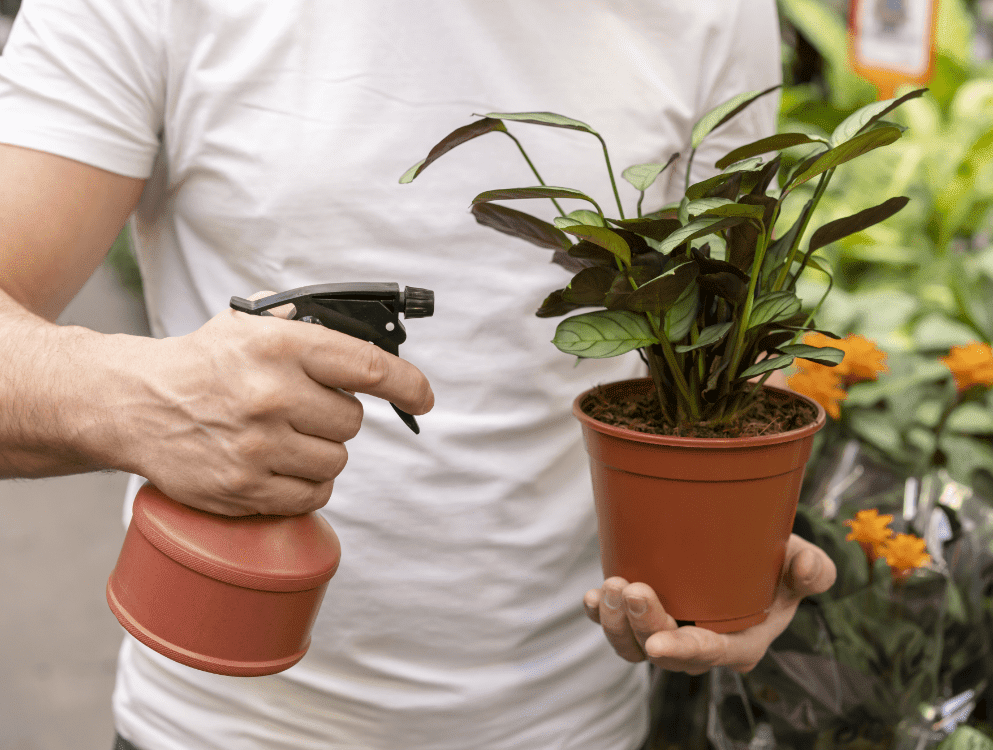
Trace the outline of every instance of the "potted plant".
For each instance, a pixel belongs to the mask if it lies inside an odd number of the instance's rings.
[[[648,367],[650,378],[607,385],[580,395],[574,405],[590,453],[604,572],[651,585],[672,617],[723,632],[737,631],[764,620],[781,573],[803,473],[814,433],[824,424],[824,410],[812,400],[764,384],[769,375],[800,357],[828,365],[841,361],[843,351],[797,343],[815,325],[794,290],[798,277],[808,269],[827,272],[812,256],[817,249],[899,212],[909,199],[898,197],[816,229],[805,248],[800,243],[836,167],[901,138],[902,129],[881,119],[904,101],[922,95],[921,90],[861,109],[839,125],[830,138],[784,132],[735,149],[716,162],[717,175],[686,186],[682,200],[649,213],[642,211],[647,190],[673,161],[634,165],[621,173],[638,193],[634,217],[626,216],[603,137],[584,122],[547,112],[489,114],[450,133],[399,179],[406,184],[454,147],[487,133],[500,132],[512,137],[540,184],[487,191],[473,198],[471,211],[479,223],[554,251],[556,259],[576,273],[568,284],[550,293],[536,315],[559,316],[587,307],[604,308],[572,315],[558,325],[553,342],[561,351],[580,357],[604,358],[637,351]],[[600,140],[617,211],[610,217],[592,197],[577,189],[547,185],[507,123],[525,123],[584,132]],[[693,128],[689,164],[706,135],[773,90],[741,94],[706,114]],[[560,215],[549,222],[496,201],[549,198]],[[788,173],[780,175],[781,151],[800,147],[809,151]],[[801,206],[790,200],[796,188],[816,179],[816,193]],[[589,206],[566,213],[560,203],[576,199]]]

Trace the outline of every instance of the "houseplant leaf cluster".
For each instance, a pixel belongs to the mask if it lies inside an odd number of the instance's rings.
[[[715,163],[718,174],[686,186],[681,201],[645,213],[644,198],[660,174],[676,159],[627,167],[621,177],[638,193],[633,215],[626,214],[605,141],[597,131],[579,120],[548,112],[492,113],[452,132],[401,177],[401,183],[410,182],[441,156],[469,140],[491,133],[503,133],[513,140],[540,184],[486,191],[472,199],[472,212],[479,223],[548,249],[575,274],[568,283],[550,293],[536,313],[544,317],[569,315],[557,328],[553,342],[562,351],[579,357],[602,358],[638,351],[649,367],[663,422],[670,427],[731,423],[755,402],[768,375],[800,358],[830,366],[841,361],[842,352],[829,346],[813,347],[798,342],[815,325],[797,293],[797,282],[806,271],[830,273],[813,255],[818,249],[888,219],[908,203],[903,195],[818,226],[806,240],[817,208],[837,168],[901,139],[903,130],[882,119],[905,102],[922,95],[922,89],[890,101],[865,107],[840,124],[829,137],[784,132],[734,149]],[[569,129],[586,133],[600,142],[617,212],[611,215],[583,190],[546,184],[518,138],[507,128],[510,123]],[[704,115],[693,129],[689,163],[708,134],[771,90],[743,93]],[[551,222],[501,203],[537,199],[551,200],[558,214]],[[784,170],[782,151],[804,147],[805,157]],[[805,185],[815,185],[811,196],[797,197]],[[566,212],[563,204],[579,201],[580,208]]]

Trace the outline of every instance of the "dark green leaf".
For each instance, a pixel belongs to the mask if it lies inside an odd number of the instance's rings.
[[[845,354],[842,350],[831,347],[817,347],[801,344],[778,347],[782,353],[828,366],[834,366],[841,363]]]
[[[553,252],[551,263],[555,264],[574,274],[585,268],[590,267],[592,263],[574,258],[565,251],[557,250]]]
[[[556,317],[566,314],[583,306],[580,305],[568,303],[563,300],[561,295],[564,290],[557,290],[550,293],[536,312],[536,316],[541,318]]]
[[[599,265],[616,268],[616,262],[613,255],[603,248],[589,241],[583,240],[574,245],[567,251],[570,256],[583,260],[591,261]]]
[[[739,375],[737,379],[747,379],[764,373],[772,370],[781,369],[788,366],[792,363],[794,358],[788,355],[782,355],[763,360],[755,364],[748,368]]]
[[[783,133],[770,136],[738,148],[730,152],[715,163],[715,167],[722,170],[734,163],[745,159],[772,151],[778,151],[798,145],[818,142],[818,139],[813,139],[806,135],[797,133]]]
[[[704,196],[713,188],[725,183],[734,177],[737,173],[722,173],[692,185],[686,190],[685,197],[692,201],[700,198]]]
[[[692,259],[696,262],[700,269],[701,274],[711,274],[723,272],[731,273],[745,282],[749,281],[750,276],[732,264],[725,261],[710,258],[700,249],[692,248],[691,253]],[[710,247],[706,244],[704,248]]]
[[[778,84],[763,91],[753,91],[740,94],[725,102],[706,113],[694,126],[691,135],[692,148],[698,148],[706,136],[715,129],[735,116],[759,98],[779,88]]]
[[[622,177],[635,187],[639,192],[645,192],[655,181],[660,173],[673,163],[680,156],[677,152],[664,164],[653,163],[636,165],[629,167],[623,171]]]
[[[787,185],[792,184],[796,177],[797,177],[811,167],[823,154],[827,152],[827,148],[823,150],[819,150],[801,161],[792,168],[789,178],[785,181]]]
[[[496,130],[506,132],[505,126],[498,120],[485,118],[465,126],[458,128],[433,147],[426,158],[409,169],[400,178],[400,184],[407,184],[415,178],[430,164],[438,158],[457,146],[482,135]]]
[[[756,178],[755,184],[752,188],[751,193],[757,195],[764,195],[778,172],[782,161],[782,156],[777,154],[775,158],[766,164]]]
[[[604,301],[604,305],[609,309],[629,309],[626,304],[629,297],[633,294],[635,289],[660,275],[665,271],[658,271],[657,266],[649,266],[633,265],[622,273],[617,275]]]
[[[520,211],[496,204],[483,203],[472,206],[471,210],[478,223],[504,233],[527,241],[540,247],[556,250],[568,250],[573,244],[564,233],[547,222]]]
[[[596,135],[596,131],[586,124],[580,121],[564,116],[549,112],[527,112],[525,113],[489,113],[484,117],[499,120],[515,121],[534,124],[577,130]]]
[[[729,322],[708,326],[702,330],[695,344],[689,345],[682,345],[674,347],[677,353],[683,353],[714,344],[723,339],[733,326],[733,323]]]
[[[584,200],[592,203],[600,212],[600,208],[592,198],[577,190],[561,187],[536,186],[531,187],[491,190],[479,194],[472,200],[472,205],[500,200],[547,198],[572,198]]]
[[[561,322],[558,326],[552,342],[560,351],[584,358],[605,358],[620,355],[635,349],[646,347],[659,342],[654,336],[645,316],[622,310],[609,310],[592,312],[571,317]]]
[[[687,242],[736,226],[745,220],[739,217],[730,217],[721,219],[708,218],[698,219],[674,232],[661,242],[658,248],[659,252],[666,253]]]
[[[842,238],[861,231],[887,219],[901,210],[910,200],[906,197],[894,197],[878,205],[844,218],[832,221],[816,230],[811,237],[808,252],[812,252]]]
[[[618,272],[599,266],[595,266],[580,271],[561,294],[562,300],[568,303],[583,305],[601,305]]]
[[[702,290],[712,295],[719,296],[735,306],[740,306],[745,300],[747,296],[747,285],[738,275],[724,271],[699,276],[697,281]]]
[[[730,229],[727,234],[727,249],[726,253],[727,261],[745,273],[750,274],[756,251],[759,233],[758,228],[750,222],[744,222]]]
[[[607,225],[600,214],[586,209],[578,209],[571,212],[564,217],[555,217],[554,222],[555,226],[561,228],[578,224],[603,227]]]
[[[763,352],[769,352],[796,338],[796,332],[789,330],[785,330],[770,325],[763,336],[755,344],[754,351]]]
[[[611,224],[657,241],[661,241],[665,239],[674,231],[682,226],[676,218],[667,218],[651,219],[643,218],[641,219],[617,220],[610,220]]]
[[[682,201],[678,210],[678,219],[685,224],[691,220],[691,217],[696,217],[702,214],[709,209],[716,208],[720,206],[735,205],[733,200],[728,198],[716,197],[705,197],[691,201],[685,198]]]
[[[749,329],[771,322],[782,320],[796,314],[801,308],[801,301],[791,292],[782,291],[771,293],[757,300],[752,310],[748,325]]]
[[[837,126],[830,137],[829,144],[835,146],[847,141],[859,133],[865,130],[882,117],[906,101],[922,96],[928,89],[919,89],[908,93],[898,98],[875,102],[865,106],[850,115]]]
[[[764,225],[767,226],[772,222],[775,212],[779,205],[778,199],[762,194],[747,194],[741,196],[738,200],[739,204],[754,206],[762,206],[764,210],[760,218]]]
[[[812,210],[813,201],[807,201],[797,219],[787,232],[770,243],[767,249],[763,263],[762,278],[767,284],[772,278],[773,274],[777,273],[787,257],[790,249],[796,241],[798,235],[807,215]]]
[[[825,152],[804,171],[793,180],[791,188],[801,184],[827,171],[877,148],[891,144],[901,137],[900,131],[893,127],[882,127],[861,134]]]
[[[701,215],[706,216],[738,217],[761,220],[765,212],[765,207],[761,205],[751,205],[744,203],[732,203],[713,207],[705,210]],[[744,196],[745,198],[754,196]]]
[[[601,227],[581,225],[571,226],[562,231],[593,243],[607,250],[613,255],[618,258],[626,265],[631,265],[631,249],[624,239],[611,229]]]
[[[667,268],[669,257],[656,252],[649,252],[632,256],[632,269],[637,268],[644,268],[648,279],[654,278],[664,273]]]
[[[688,335],[697,316],[699,301],[699,290],[696,284],[691,282],[684,290],[664,316],[662,329],[663,333],[670,342],[675,342],[683,339]]]
[[[742,172],[731,172],[731,178],[724,181],[708,190],[705,194],[706,197],[721,198],[727,199],[732,201],[737,200],[742,188],[743,183],[743,179],[746,173]]]
[[[625,309],[640,312],[650,312],[660,316],[670,309],[684,291],[700,273],[695,263],[686,262],[668,271],[662,275],[640,286],[627,297],[624,303]]]

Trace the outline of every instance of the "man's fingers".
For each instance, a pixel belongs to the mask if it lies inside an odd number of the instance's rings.
[[[406,412],[417,415],[424,414],[434,406],[434,395],[426,378],[416,367],[368,342],[320,326],[306,325],[285,329],[288,335],[303,338],[304,368],[308,376],[327,387],[338,388],[347,392],[361,392],[390,401]],[[288,318],[294,313],[294,305],[288,304],[270,310],[276,317]],[[250,300],[262,299],[276,292],[261,291],[249,296]]]
[[[624,578],[613,577],[604,582],[599,609],[599,620],[607,639],[618,655],[631,663],[645,660],[645,655],[630,625],[624,600],[623,590],[629,584]]]
[[[666,612],[653,589],[645,583],[633,583],[624,588],[623,595],[628,621],[632,631],[643,651],[648,638],[655,633],[664,630],[675,630],[678,626],[674,618]]]
[[[829,556],[820,548],[793,533],[788,543],[785,567],[784,582],[789,591],[797,599],[827,591],[834,584],[837,574],[836,566]]]
[[[600,589],[589,589],[584,596],[583,602],[587,617],[597,624],[600,624],[599,613],[600,602],[602,593]]]
[[[645,650],[652,662],[661,668],[673,671],[683,671],[694,675],[704,673],[714,666],[729,664],[735,661],[735,656],[730,650],[729,636],[692,626],[686,626],[673,630],[655,633],[647,640]]]
[[[307,351],[302,361],[305,372],[314,380],[327,386],[363,393],[390,401],[406,412],[417,415],[430,411],[434,404],[434,395],[426,378],[414,365],[383,350],[371,343],[320,327],[300,325],[296,334],[307,338]]]
[[[281,442],[280,450],[274,452],[268,467],[275,474],[303,479],[318,483],[330,482],[341,473],[347,462],[347,448],[341,443],[317,438],[293,432]]]

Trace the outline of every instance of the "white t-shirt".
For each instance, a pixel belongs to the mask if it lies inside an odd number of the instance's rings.
[[[775,4],[753,0],[588,0],[339,1],[335,0],[26,0],[0,62],[0,141],[48,151],[129,176],[149,178],[132,226],[154,335],[183,336],[228,306],[230,296],[335,281],[391,281],[436,291],[435,317],[411,321],[401,353],[431,380],[438,402],[415,438],[384,402],[365,398],[366,420],[324,513],[340,536],[344,555],[315,626],[311,651],[298,666],[267,678],[225,678],[182,667],[125,638],[113,705],[119,732],[144,750],[338,749],[473,750],[632,750],[646,733],[646,667],[621,661],[582,611],[583,591],[602,583],[586,455],[569,407],[576,394],[595,384],[641,374],[637,356],[577,363],[548,344],[558,320],[533,316],[544,297],[571,277],[543,250],[477,225],[466,210],[472,196],[485,189],[533,185],[536,181],[509,138],[491,133],[448,154],[407,187],[396,182],[435,142],[479,112],[549,110],[587,122],[605,136],[629,217],[638,194],[619,178],[624,167],[689,153],[689,128],[704,111],[739,92],[768,87],[780,79]],[[583,189],[610,212],[614,201],[597,140],[576,131],[511,124],[547,183]],[[695,159],[695,177],[713,171],[714,153],[774,131],[775,98],[767,97],[711,138]],[[676,196],[683,174],[677,166],[645,200],[650,211]],[[552,218],[546,201],[514,206]]]

